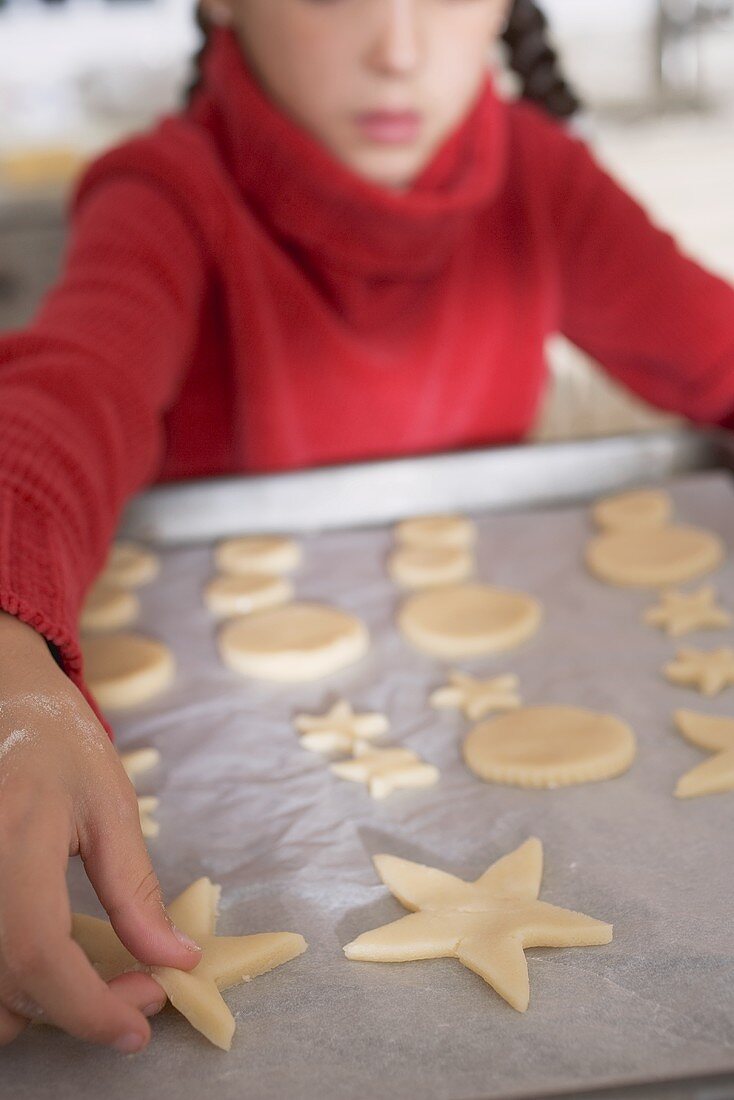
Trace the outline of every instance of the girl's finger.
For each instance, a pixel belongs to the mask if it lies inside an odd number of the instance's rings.
[[[159,983],[147,974],[139,972],[132,972],[122,975],[112,980],[108,983],[111,990],[115,995],[139,1010],[147,1017],[154,1015],[164,1007],[167,1001],[166,995]]]
[[[4,1046],[10,1043],[20,1035],[28,1025],[29,1020],[17,1015],[0,1004],[0,1047]]]

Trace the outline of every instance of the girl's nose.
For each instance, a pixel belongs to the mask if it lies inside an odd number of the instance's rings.
[[[415,70],[420,58],[420,45],[419,8],[421,0],[374,0],[380,10],[370,59],[373,66],[381,72],[394,75],[405,75]]]

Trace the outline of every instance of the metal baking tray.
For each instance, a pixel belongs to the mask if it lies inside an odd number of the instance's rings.
[[[141,1096],[238,1098],[495,1100],[568,1095],[713,1100],[734,1095],[734,801],[726,794],[682,802],[671,797],[676,778],[702,757],[671,728],[670,713],[679,705],[734,715],[734,689],[711,701],[667,683],[659,673],[676,644],[639,621],[651,594],[610,589],[585,574],[581,555],[590,531],[587,500],[624,485],[661,483],[669,487],[680,519],[707,526],[734,546],[734,498],[726,436],[677,432],[579,443],[542,445],[157,488],[131,505],[122,530],[157,544],[164,564],[158,581],[144,590],[140,629],[166,640],[176,655],[180,675],[165,697],[113,721],[120,749],[158,746],[162,767],[139,780],[139,792],[159,795],[161,835],[148,846],[167,897],[204,873],[223,886],[221,933],[293,930],[305,934],[310,950],[296,961],[225,995],[239,1022],[231,1054],[213,1049],[169,1008],[153,1022],[154,1041],[144,1054],[128,1059],[45,1028],[31,1029],[0,1054],[0,1096],[28,1100]],[[484,785],[466,771],[458,749],[469,724],[458,714],[431,711],[427,694],[444,680],[448,666],[414,653],[392,625],[400,596],[384,574],[393,520],[404,515],[458,508],[478,519],[480,578],[534,593],[545,606],[545,624],[536,639],[509,655],[460,664],[470,671],[519,673],[525,703],[564,702],[614,712],[631,723],[639,739],[639,757],[627,774],[613,781],[545,792]],[[516,1013],[454,959],[391,965],[349,963],[340,947],[359,933],[405,914],[372,871],[371,855],[383,850],[473,878],[531,834],[543,839],[546,862],[541,898],[615,923],[615,940],[605,948],[528,951],[532,1000],[525,1016]],[[202,605],[201,590],[213,571],[212,544],[219,537],[248,530],[297,532],[306,556],[296,579],[298,597],[329,600],[364,617],[374,646],[363,662],[319,683],[289,687],[244,681],[219,664],[215,624]],[[362,788],[331,776],[323,760],[300,748],[291,723],[295,712],[321,710],[339,696],[390,716],[393,742],[407,745],[441,769],[440,786],[374,803]],[[102,914],[76,860],[68,876],[74,909]],[[712,575],[725,604],[734,608],[734,557]],[[696,646],[731,644],[731,630],[686,638]]]

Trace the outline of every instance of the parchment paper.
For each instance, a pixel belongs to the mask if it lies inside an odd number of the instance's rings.
[[[545,624],[536,639],[511,655],[461,663],[470,672],[517,672],[526,704],[565,702],[612,712],[631,723],[639,739],[639,758],[627,775],[611,781],[541,793],[482,783],[465,770],[458,747],[469,725],[458,713],[432,711],[426,700],[450,667],[415,653],[392,626],[399,595],[384,573],[392,535],[385,529],[330,533],[304,538],[305,564],[297,576],[298,596],[331,601],[364,617],[373,635],[373,650],[360,665],[316,684],[286,688],[246,682],[219,665],[214,626],[200,595],[213,570],[211,548],[167,550],[160,580],[143,590],[140,628],[168,642],[179,661],[177,684],[163,699],[115,721],[120,750],[156,745],[163,765],[138,781],[139,794],[159,794],[161,837],[148,845],[167,898],[205,874],[223,887],[221,933],[297,930],[311,945],[303,957],[225,995],[238,1021],[232,1052],[226,1055],[209,1044],[169,1007],[153,1021],[154,1040],[144,1054],[125,1058],[46,1028],[33,1028],[0,1055],[0,1095],[25,1100],[142,1096],[234,1098],[423,1098],[526,1097],[615,1083],[734,1071],[734,794],[678,801],[671,795],[678,777],[705,757],[675,732],[670,715],[678,706],[734,716],[734,687],[712,700],[666,682],[659,671],[679,645],[639,620],[652,595],[607,587],[586,575],[581,556],[591,529],[586,509],[565,509],[480,517],[479,577],[533,593],[545,604]],[[348,962],[340,948],[357,934],[405,914],[372,870],[371,855],[386,851],[472,878],[532,834],[543,839],[546,863],[541,899],[614,922],[615,939],[607,948],[528,951],[532,1001],[525,1016],[514,1011],[476,976],[452,959],[383,965]],[[439,787],[374,802],[364,788],[331,775],[323,759],[300,748],[290,720],[297,711],[321,711],[339,696],[389,715],[394,738],[442,769]],[[711,528],[734,547],[734,496],[728,474],[685,477],[670,485],[679,518]],[[77,863],[69,876],[74,908],[102,915]],[[683,643],[709,648],[734,644],[734,629],[689,635]],[[713,577],[727,607],[734,609],[734,556]]]

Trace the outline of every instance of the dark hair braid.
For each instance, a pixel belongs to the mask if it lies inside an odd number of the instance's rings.
[[[509,66],[522,79],[521,96],[541,106],[554,117],[565,119],[575,114],[582,104],[562,74],[557,53],[549,39],[547,18],[537,4],[531,0],[514,0],[502,39],[509,50]]]

